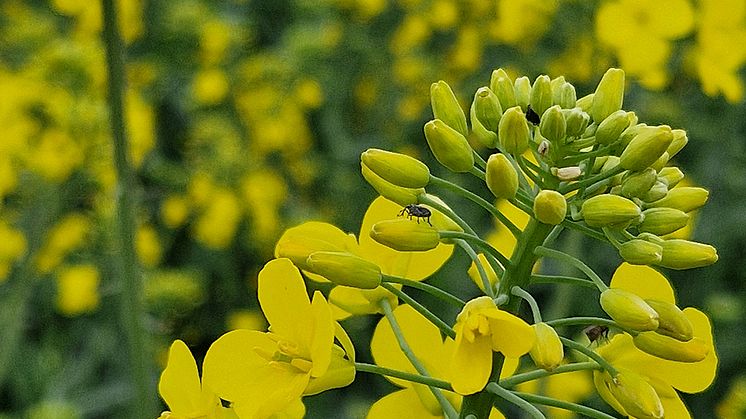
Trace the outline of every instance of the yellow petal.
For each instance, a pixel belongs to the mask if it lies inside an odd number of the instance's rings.
[[[640,297],[644,299],[651,299],[675,304],[675,299],[672,287],[667,279],[660,273],[654,269],[645,265],[632,265],[628,263],[623,263],[616,269],[611,281],[610,287],[615,288],[620,288],[632,292]]]
[[[363,290],[356,288],[341,286],[336,286],[331,291],[329,295],[329,300],[332,304],[353,315],[360,315],[367,314],[382,313],[380,307],[380,299],[387,298],[394,308],[398,303],[398,298],[386,290],[380,287],[372,290]]]
[[[324,374],[319,377],[312,377],[303,393],[305,395],[313,395],[330,389],[343,387],[352,383],[355,377],[356,370],[353,362],[345,358],[345,354],[344,350],[334,344],[330,363]]]
[[[332,346],[334,341],[334,333],[335,323],[332,319],[332,315],[330,307],[320,291],[315,291],[311,305],[311,311],[313,318],[313,332],[311,348],[311,358],[313,365],[311,372],[311,377],[319,377],[325,373],[331,361]]]
[[[284,258],[273,260],[267,263],[258,275],[258,296],[260,305],[270,325],[270,330],[282,338],[287,339],[307,350],[310,350],[313,330],[313,317],[311,311],[311,306],[304,282],[298,270],[289,259]]]
[[[201,387],[196,363],[190,351],[184,342],[180,340],[175,340],[170,347],[167,365],[161,375],[159,383],[159,393],[174,414],[185,416],[203,412],[201,404]]]
[[[356,358],[355,349],[352,342],[350,338],[346,332],[336,320],[334,323],[335,330],[334,328],[334,336],[340,343],[344,351],[351,362],[354,363]]]
[[[518,317],[501,310],[489,310],[491,311],[483,313],[489,318],[492,349],[498,351],[511,358],[518,358],[527,353],[531,350],[535,343],[536,335],[533,329],[524,321]]]
[[[458,394],[466,395],[475,393],[483,389],[487,382],[491,372],[492,362],[492,353],[491,344],[489,336],[479,336],[471,343],[464,339],[462,334],[457,334],[455,348],[450,366],[450,381],[453,388]]]
[[[441,244],[434,249],[423,252],[404,252],[396,251],[378,243],[370,237],[369,233],[375,223],[396,218],[402,207],[382,197],[378,197],[371,204],[366,212],[362,223],[359,237],[360,245],[360,255],[381,267],[382,273],[399,276],[414,280],[422,280],[436,272],[450,256],[454,246]]]
[[[422,405],[416,392],[411,387],[388,394],[374,403],[371,407],[366,417],[368,419],[385,419],[394,418],[409,419],[430,418],[434,419],[443,417],[443,415],[433,415]]]

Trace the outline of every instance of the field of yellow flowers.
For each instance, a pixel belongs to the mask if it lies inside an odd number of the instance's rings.
[[[738,419],[746,416],[746,324],[746,275],[740,268],[746,243],[746,102],[746,3],[739,0],[318,0],[95,0],[4,0],[0,10],[0,419],[164,418],[520,418],[621,417]]]

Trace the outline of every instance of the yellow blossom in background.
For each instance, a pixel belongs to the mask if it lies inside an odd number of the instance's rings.
[[[158,269],[147,272],[143,285],[143,294],[144,300],[150,312],[164,315],[169,318],[178,317],[188,314],[201,305],[206,299],[205,282],[203,277],[197,272],[179,269]]]
[[[211,194],[212,198],[203,211],[198,217],[194,226],[194,232],[196,239],[208,247],[215,249],[223,249],[230,245],[235,235],[241,215],[241,206],[236,196],[231,192],[225,189],[218,189]]]
[[[573,403],[581,402],[593,394],[593,386],[591,375],[588,371],[573,371],[573,372],[551,375],[545,378],[522,383],[517,386],[517,390],[523,392],[542,395]],[[563,409],[552,407],[547,407],[547,417],[559,419],[569,419],[577,417],[574,413]]]
[[[137,93],[131,90],[127,92],[126,100],[127,112],[127,132],[130,143],[129,146],[130,156],[134,167],[139,167],[147,154],[152,150],[155,145],[155,117],[151,106]]]
[[[48,180],[54,182],[63,182],[71,175],[73,171],[83,163],[83,153],[79,145],[67,134],[61,131],[49,130],[44,132],[38,141],[36,147],[29,152],[29,167]]]
[[[501,0],[497,1],[496,20],[492,26],[491,33],[492,37],[501,42],[526,49],[530,49],[547,31],[558,6],[558,2],[554,0],[545,1],[523,0]]]
[[[237,29],[229,22],[214,18],[206,21],[201,25],[199,35],[200,57],[202,64],[207,66],[218,64],[223,60],[235,34]]]
[[[183,196],[174,194],[167,197],[162,203],[160,212],[161,218],[166,226],[173,229],[180,227],[185,223],[190,213],[190,207],[187,198]]]
[[[93,311],[98,307],[100,298],[98,289],[100,281],[100,275],[98,269],[92,265],[79,265],[65,267],[60,270],[57,275],[57,290],[56,305],[58,310],[63,314],[67,316],[74,316],[84,314]]]
[[[217,68],[205,69],[197,73],[192,84],[192,91],[196,102],[208,106],[218,104],[224,100],[229,90],[229,82],[225,72]]]
[[[727,419],[742,418],[746,413],[746,379],[743,375],[734,379],[727,393],[719,403],[716,411],[718,419]]]
[[[16,229],[4,221],[0,220],[0,252],[0,283],[6,280],[15,262],[25,254],[27,249],[27,242],[22,231]]]
[[[141,263],[146,267],[154,267],[160,262],[162,254],[162,249],[157,232],[153,226],[144,224],[137,229],[135,240],[135,246],[138,257]]]
[[[50,231],[47,235],[44,244],[36,256],[36,266],[40,273],[46,274],[49,273],[56,267],[63,262],[65,256],[83,244],[92,227],[91,220],[82,214],[75,213],[63,217]]]
[[[239,310],[235,310],[229,313],[226,322],[226,330],[236,330],[240,329],[251,330],[262,330],[266,329],[266,321],[263,315],[258,310],[244,309]]]
[[[102,27],[102,17],[101,4],[97,2],[84,3],[73,0],[53,0],[51,3],[58,12],[75,17],[76,21],[76,31],[80,37],[93,37],[98,35]],[[142,35],[143,31],[143,0],[118,0],[118,7],[121,12],[119,16],[119,26],[121,29],[123,39],[128,43],[133,41]]]
[[[284,179],[273,171],[264,170],[249,174],[245,177],[242,183],[243,200],[250,218],[250,225],[254,238],[265,243],[275,240],[281,224],[280,209],[287,197],[288,191]]]
[[[324,103],[324,93],[320,84],[315,79],[305,78],[298,81],[295,88],[295,95],[298,102],[300,104],[305,108],[310,109],[317,109]]]

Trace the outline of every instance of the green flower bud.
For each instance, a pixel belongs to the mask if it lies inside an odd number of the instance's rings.
[[[684,174],[678,167],[672,166],[668,166],[663,168],[658,172],[659,180],[664,180],[669,188],[673,188],[677,184],[684,178]]]
[[[694,338],[685,342],[653,332],[644,332],[637,335],[633,338],[634,345],[639,349],[649,354],[660,358],[678,362],[683,362],[690,363],[702,361],[709,354],[709,349],[706,343],[700,338]]]
[[[581,210],[581,214],[586,223],[592,227],[604,227],[622,225],[639,220],[641,216],[641,211],[635,202],[621,196],[606,194],[591,197],[582,204]]]
[[[652,202],[661,199],[667,195],[669,190],[667,185],[664,181],[658,180],[655,183],[645,195],[641,197],[643,201],[648,202]]]
[[[481,87],[476,92],[474,97],[473,106],[476,117],[483,126],[490,131],[497,132],[498,126],[502,113],[502,109],[499,101],[496,95],[487,87]]]
[[[486,169],[486,183],[491,192],[499,199],[510,199],[515,197],[519,184],[517,172],[505,155],[500,153],[494,153],[488,159]]]
[[[657,181],[657,174],[655,170],[650,167],[639,172],[632,172],[623,178],[621,191],[622,195],[631,198],[644,196]]]
[[[467,137],[468,131],[466,117],[464,112],[451,88],[446,82],[441,80],[431,85],[430,93],[431,97],[431,104],[435,120],[439,119],[462,135]]]
[[[555,104],[558,102],[559,95],[559,91],[562,84],[566,83],[566,80],[564,76],[560,75],[560,76],[554,78],[550,80],[550,85],[552,93],[552,99]]]
[[[566,132],[566,122],[559,106],[555,105],[550,107],[542,114],[539,127],[541,133],[546,139],[556,144],[561,143],[565,136]]]
[[[595,91],[591,108],[590,113],[594,121],[598,123],[614,112],[621,109],[622,107],[624,93],[625,75],[623,70],[614,68],[610,68],[603,76]]]
[[[657,171],[661,170],[667,164],[669,160],[669,155],[667,151],[666,151],[653,163],[649,166],[652,168],[656,170]]]
[[[473,168],[474,162],[473,151],[463,135],[439,119],[435,119],[425,124],[424,129],[426,139],[431,150],[438,161],[447,168],[455,172],[467,172]]]
[[[582,134],[587,127],[590,120],[590,116],[579,108],[576,107],[568,110],[563,110],[566,122],[566,135],[572,137],[576,137]]]
[[[544,322],[533,324],[532,327],[536,334],[536,340],[534,346],[529,353],[537,367],[550,371],[554,369],[560,365],[564,357],[564,353],[563,346],[555,329]]]
[[[566,82],[559,87],[558,96],[553,98],[555,103],[559,105],[563,109],[571,109],[575,107],[577,99],[575,87],[571,84]]]
[[[503,110],[516,106],[517,102],[513,83],[505,71],[500,68],[492,72],[490,83],[490,88],[497,96]]]
[[[709,193],[707,190],[699,187],[679,187],[669,190],[664,198],[657,200],[647,205],[650,207],[666,207],[678,209],[684,212],[689,212],[698,209],[704,205],[708,199]]]
[[[686,342],[693,338],[693,327],[690,321],[676,305],[671,303],[655,300],[647,299],[645,300],[659,315],[659,326],[656,333],[671,337],[680,341]]]
[[[642,232],[644,233],[638,233],[637,238],[643,240],[660,245],[662,245],[665,241],[665,240],[656,235],[655,235],[651,233]]]
[[[645,169],[657,161],[666,150],[673,138],[670,127],[664,125],[655,127],[646,127],[640,130],[637,134],[626,147],[620,157],[620,163],[622,167],[629,170],[638,171]]]
[[[629,126],[629,121],[627,114],[624,110],[618,110],[611,114],[601,122],[596,130],[595,136],[597,143],[604,145],[610,144],[618,140],[623,131]]]
[[[653,331],[657,329],[659,325],[658,315],[656,311],[641,298],[637,295],[631,292],[618,288],[609,288],[601,293],[600,302],[603,309],[607,314],[623,328],[638,331]]]
[[[664,418],[664,410],[660,398],[653,387],[644,379],[638,375],[629,371],[620,371],[614,378],[607,383],[608,388],[613,396],[619,403],[629,417],[644,419],[660,419]]]
[[[645,128],[649,126],[643,123],[638,123],[640,124],[631,125],[626,128],[622,133],[619,138],[619,142],[615,148],[622,152],[629,144],[637,135],[640,132]]]
[[[679,270],[701,267],[710,265],[716,262],[718,259],[717,251],[713,246],[701,243],[680,239],[671,239],[663,242],[662,245],[663,250],[662,259],[658,264],[659,266]]]
[[[488,148],[497,148],[498,142],[497,134],[484,126],[477,116],[476,112],[476,99],[470,108],[470,116],[472,127],[472,136],[481,144]]]
[[[372,289],[379,286],[382,278],[381,270],[376,264],[347,252],[338,252],[320,251],[309,254],[306,264],[311,272],[315,273],[324,277],[335,284],[365,289]]]
[[[382,196],[402,206],[417,203],[417,196],[426,192],[423,188],[406,188],[394,185],[377,175],[366,165],[362,164],[360,169],[365,180]]]
[[[594,94],[592,93],[576,100],[576,107],[580,108],[583,112],[588,113],[590,116],[591,109],[594,99]]]
[[[372,148],[361,153],[361,163],[365,165],[380,177],[385,180],[397,186],[408,188],[423,188],[429,183],[430,175],[429,169],[425,164],[414,158],[403,154]]]
[[[532,86],[530,98],[530,104],[532,108],[538,115],[542,115],[552,104],[552,89],[550,84],[551,80],[547,75],[541,75],[537,77]]]
[[[520,107],[516,106],[506,110],[499,123],[498,132],[499,141],[504,151],[514,155],[521,155],[528,147],[530,135],[528,123]]]
[[[463,232],[463,229],[453,220],[438,210],[428,207],[431,212],[431,223],[438,231],[448,231]],[[429,194],[425,194],[425,197],[429,200],[435,201],[444,207],[449,208],[449,206],[436,195]],[[442,239],[440,242],[452,244],[452,239]]]
[[[622,244],[619,248],[619,255],[628,263],[636,265],[644,265],[657,264],[662,258],[662,247],[654,243],[639,239],[633,239]]]
[[[640,232],[648,232],[660,236],[668,234],[686,226],[689,220],[689,215],[677,209],[665,207],[659,208],[651,208],[643,211],[643,221],[637,227]]]
[[[523,76],[516,79],[514,83],[514,89],[515,93],[516,103],[519,106],[525,111],[530,103],[531,87],[530,79],[526,76]]]
[[[567,211],[567,203],[565,197],[557,191],[545,189],[540,191],[537,195],[534,201],[533,208],[534,214],[539,221],[545,224],[554,225],[560,224],[565,218]]]
[[[377,242],[398,251],[425,251],[433,249],[439,244],[440,238],[437,229],[427,223],[417,223],[406,219],[383,220],[373,225],[370,236]]]
[[[679,151],[685,147],[688,142],[688,138],[686,132],[681,129],[672,129],[673,139],[667,150],[668,153],[671,158],[676,155]]]

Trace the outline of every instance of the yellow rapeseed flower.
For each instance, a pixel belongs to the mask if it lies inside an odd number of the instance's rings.
[[[59,311],[65,315],[70,316],[74,316],[84,314],[93,311],[98,307],[100,299],[98,289],[100,281],[100,276],[96,267],[92,265],[79,265],[64,268],[57,274],[57,290],[56,305]]]

